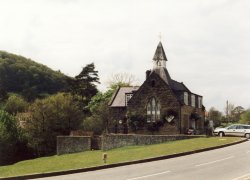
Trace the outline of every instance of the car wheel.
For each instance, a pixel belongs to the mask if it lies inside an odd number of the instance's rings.
[[[245,137],[249,139],[250,138],[250,134],[245,134]]]
[[[225,136],[224,135],[224,133],[223,132],[219,132],[218,136],[219,135],[221,137]]]

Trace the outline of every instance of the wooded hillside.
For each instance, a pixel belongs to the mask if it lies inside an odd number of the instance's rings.
[[[20,94],[24,96],[27,100],[31,100],[40,97],[46,96],[46,94],[52,94],[65,89],[67,86],[67,81],[68,77],[58,71],[53,70],[44,65],[37,63],[30,59],[20,56],[2,51],[0,51],[0,88],[8,92],[12,92]]]

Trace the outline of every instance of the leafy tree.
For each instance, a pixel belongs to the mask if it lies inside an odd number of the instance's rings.
[[[109,106],[109,102],[115,90],[114,89],[110,89],[105,92],[106,93],[99,92],[94,96],[92,98],[88,105],[89,110],[90,108],[91,116],[85,119],[83,123],[83,126],[84,130],[90,131],[94,131],[95,134],[100,134],[105,131],[108,132],[108,128],[113,126],[112,117]]]
[[[99,92],[92,98],[88,106],[89,110],[90,108],[91,116],[85,119],[83,123],[83,126],[84,130],[90,131],[94,131],[95,134],[100,134],[104,131],[108,131],[108,126],[109,128],[112,123],[112,121],[109,121],[112,119],[110,111],[108,104],[112,95],[114,91],[115,90],[110,89],[104,93]]]
[[[246,124],[250,124],[250,109],[247,110],[243,113],[241,114],[240,119],[240,123]]]
[[[81,108],[86,108],[86,107],[91,100],[92,97],[97,94],[98,91],[95,83],[99,83],[98,71],[95,70],[95,66],[94,63],[93,63],[86,65],[82,70],[79,75],[75,76],[75,80],[74,78],[71,83],[73,95],[79,95],[80,97],[80,102]]]
[[[32,152],[30,150],[27,146],[27,140],[24,133],[20,127],[19,127],[15,117],[6,112],[2,110],[0,110],[0,165],[3,165],[11,163],[24,159],[29,158],[32,156]]]
[[[108,103],[114,92],[114,90],[112,89],[110,89],[105,92],[106,93],[99,92],[94,96],[92,98],[88,105],[88,109],[89,108],[91,113],[95,113],[97,110],[99,105],[100,107],[101,103],[106,102],[104,103]]]
[[[213,107],[211,107],[208,114],[208,119],[215,121],[214,122],[214,126],[220,126],[222,118],[222,113],[215,108]]]
[[[86,131],[90,131],[94,132],[94,134],[98,135],[102,134],[105,129],[105,124],[103,120],[103,116],[102,118],[99,114],[92,114],[94,115],[87,117],[88,118],[84,119],[83,124],[83,129]]]
[[[24,112],[28,107],[28,103],[20,96],[16,94],[14,94],[10,96],[9,97],[6,102],[4,108],[4,110],[11,114],[15,115],[19,112]]]
[[[83,117],[82,113],[76,103],[73,99],[72,95],[64,93],[58,93],[58,94],[51,96],[41,100],[37,100],[31,105],[29,110],[33,116],[26,124],[30,139],[30,142],[33,148],[37,150],[38,156],[55,153],[56,147],[56,136],[61,135],[69,135],[71,130],[77,130],[82,122]]]
[[[0,111],[0,165],[2,165],[8,162],[13,160],[13,156],[15,155],[16,151],[16,146],[18,139],[18,135],[17,124],[15,118],[6,112],[1,110]]]
[[[240,119],[241,114],[245,111],[243,107],[241,106],[237,106],[237,108],[236,106],[232,112],[232,115],[234,122],[238,122]]]
[[[8,99],[8,94],[6,90],[4,89],[6,88],[0,87],[0,102],[2,102]]]

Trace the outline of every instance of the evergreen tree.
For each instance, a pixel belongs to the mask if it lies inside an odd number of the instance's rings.
[[[98,71],[95,70],[95,66],[94,63],[90,63],[92,64],[89,64],[84,67],[83,68],[79,75],[75,76],[75,78],[71,84],[72,88],[72,91],[76,98],[78,95],[80,98],[80,105],[82,109],[86,109],[87,106],[93,96],[97,94],[98,91],[95,83],[99,83]]]

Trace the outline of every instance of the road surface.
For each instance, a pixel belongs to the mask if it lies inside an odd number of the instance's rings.
[[[170,159],[139,164],[125,166],[101,170],[89,172],[79,173],[69,175],[57,176],[46,178],[41,179],[48,180],[94,180],[183,180],[181,179],[190,180],[237,180],[250,179],[250,140],[241,144],[235,145],[220,149],[209,151],[181,157]]]

